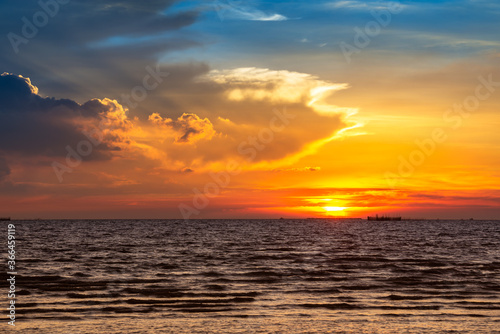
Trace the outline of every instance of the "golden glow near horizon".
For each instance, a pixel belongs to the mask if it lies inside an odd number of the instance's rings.
[[[326,211],[331,212],[343,211],[348,208],[344,207],[339,207],[325,206],[327,207],[323,207]]]

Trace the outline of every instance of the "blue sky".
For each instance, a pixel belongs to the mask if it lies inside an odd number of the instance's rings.
[[[346,0],[342,1],[258,1],[217,0],[213,1],[155,1],[147,8],[126,2],[110,1],[111,6],[104,10],[98,2],[72,2],[60,6],[60,10],[29,44],[19,44],[20,54],[14,53],[8,39],[3,37],[1,44],[3,51],[0,59],[5,71],[29,74],[47,82],[46,89],[56,88],[51,93],[62,88],[80,90],[76,83],[64,82],[64,78],[51,78],[59,67],[64,71],[74,67],[75,58],[90,66],[100,67],[104,76],[120,75],[121,68],[113,69],[113,65],[102,60],[114,52],[129,53],[130,63],[144,63],[160,60],[165,62],[200,61],[217,68],[252,66],[306,70],[318,74],[326,71],[318,67],[330,66],[329,61],[344,66],[340,43],[344,42],[352,45],[356,27],[362,29],[374,19],[372,12],[386,11],[391,2]],[[402,11],[391,15],[389,24],[370,40],[367,53],[391,54],[395,58],[418,54],[434,57],[439,62],[476,56],[497,49],[500,42],[498,36],[500,4],[492,0],[462,0],[458,1],[401,1]],[[25,1],[20,5],[7,1],[0,4],[3,36],[13,32],[20,35],[23,15],[29,18],[40,9],[35,1]],[[143,25],[126,29],[127,20],[138,20]],[[45,69],[32,69],[39,61],[43,61]],[[148,25],[152,21],[178,22],[175,24],[158,23]],[[55,56],[60,60],[49,64]],[[123,76],[117,83],[127,82]],[[138,79],[133,74],[129,80]],[[315,59],[313,67],[310,59]]]
[[[222,1],[213,3],[207,2],[188,2],[180,8],[203,8],[204,12],[199,21],[187,29],[207,39],[208,49],[223,50],[231,53],[240,52],[240,56],[261,54],[278,55],[291,52],[298,53],[337,53],[341,42],[352,43],[355,27],[364,28],[367,23],[374,20],[372,11],[380,13],[389,2],[377,1],[318,1],[314,2],[294,1]],[[498,45],[498,15],[500,11],[499,5],[492,1],[403,1],[401,13],[391,15],[390,23],[370,44],[370,49],[395,52],[427,52],[445,56],[455,57],[466,56],[484,51]],[[284,19],[273,21],[260,21],[257,17],[269,18],[277,15]],[[213,52],[212,56],[215,61],[226,56],[223,52]],[[245,11],[249,13],[248,18],[239,14]],[[245,3],[244,8],[240,7],[240,3]]]

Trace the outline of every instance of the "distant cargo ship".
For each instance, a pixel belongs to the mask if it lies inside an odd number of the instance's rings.
[[[371,216],[369,216],[368,215],[367,220],[372,221],[401,221],[401,217],[382,216],[380,216],[376,215],[375,217]]]
[[[12,219],[9,217],[0,217],[0,221],[9,221]]]

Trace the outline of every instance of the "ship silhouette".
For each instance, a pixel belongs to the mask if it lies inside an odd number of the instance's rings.
[[[378,213],[375,217],[371,216],[369,216],[368,215],[367,220],[372,221],[401,221],[401,217],[387,216],[378,216]]]

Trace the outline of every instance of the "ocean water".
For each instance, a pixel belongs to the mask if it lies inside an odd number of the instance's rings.
[[[372,222],[357,220],[316,220],[202,220],[185,222],[180,220],[54,221],[16,221],[16,249],[17,273],[16,330],[25,333],[325,333],[500,333],[500,221],[424,221]],[[11,330],[5,310],[0,332]],[[7,286],[0,300],[7,307]],[[7,222],[1,222],[2,228],[7,236]],[[5,269],[0,275],[4,283],[7,276]]]

